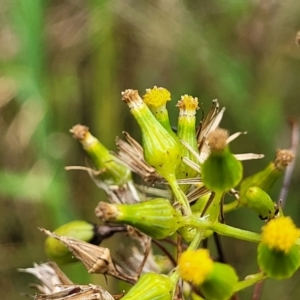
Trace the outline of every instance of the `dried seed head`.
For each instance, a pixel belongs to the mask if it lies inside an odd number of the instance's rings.
[[[221,151],[225,149],[227,145],[227,139],[229,136],[228,131],[224,129],[218,128],[214,131],[210,132],[207,138],[211,151]]]
[[[294,159],[294,155],[291,150],[282,149],[278,149],[276,153],[276,157],[274,163],[276,168],[280,170],[284,170],[293,160]]]
[[[121,93],[122,97],[122,101],[123,101],[128,105],[130,109],[136,107],[137,107],[142,104],[144,104],[144,103],[137,90],[129,89],[127,89]]]
[[[105,202],[99,202],[98,206],[96,207],[95,212],[96,216],[102,220],[115,220],[118,216],[119,214],[118,207],[112,204]]]
[[[131,180],[131,173],[129,169],[124,165],[119,163],[114,155],[94,136],[90,132],[88,127],[78,124],[73,127],[70,131],[75,139],[79,140],[83,148],[89,156],[97,170],[101,172],[99,178],[104,182],[108,184],[117,185],[121,185]]]
[[[73,135],[74,138],[80,141],[85,139],[86,138],[86,134],[89,132],[89,128],[87,126],[83,126],[83,125],[78,124],[74,126],[73,126],[71,130],[70,128],[70,131]]]

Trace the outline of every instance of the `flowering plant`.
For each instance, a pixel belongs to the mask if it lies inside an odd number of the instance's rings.
[[[122,100],[126,103],[141,129],[142,137],[141,145],[125,132],[126,141],[117,138],[118,153],[112,153],[83,125],[76,125],[71,130],[75,139],[80,142],[92,161],[94,168],[84,168],[98,186],[106,192],[107,200],[99,203],[95,210],[96,215],[103,223],[94,225],[82,220],[73,221],[60,227],[53,232],[41,229],[48,236],[45,243],[45,251],[52,262],[21,270],[35,274],[43,282],[39,287],[40,293],[34,299],[150,299],[195,299],[221,300],[229,299],[240,290],[261,282],[267,278],[282,279],[292,276],[300,265],[300,230],[296,228],[291,218],[284,216],[280,203],[275,203],[268,194],[276,180],[281,177],[295,156],[292,150],[278,150],[275,159],[262,170],[244,179],[242,160],[260,158],[264,155],[250,153],[236,155],[231,152],[229,144],[243,133],[239,132],[229,136],[228,131],[219,127],[225,109],[220,109],[218,101],[214,100],[210,111],[206,117],[202,117],[200,124],[196,127],[196,113],[199,108],[198,98],[183,94],[177,105],[179,112],[177,130],[173,130],[170,124],[166,104],[171,98],[170,92],[163,88],[147,89],[142,99],[137,91],[129,89],[122,93]],[[211,256],[204,242],[214,233],[258,244],[257,260],[260,271],[241,280],[232,266]],[[71,263],[78,260],[82,261],[89,273],[99,273],[109,275],[132,284],[132,289],[113,295],[99,286],[92,285],[86,286],[72,284],[56,264]],[[251,209],[263,220],[261,234],[233,227],[225,223],[225,214],[241,207]],[[138,246],[127,247],[122,259],[113,258],[110,249],[100,246],[101,241],[120,231],[136,242]],[[163,263],[159,261],[152,245],[157,245],[163,255]],[[134,182],[135,173],[146,183],[142,187]],[[173,246],[164,248],[163,241],[167,241]]]

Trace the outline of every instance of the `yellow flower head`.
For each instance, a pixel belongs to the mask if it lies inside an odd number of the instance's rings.
[[[197,109],[199,108],[198,105],[198,98],[195,97],[195,98],[186,94],[182,96],[181,95],[181,100],[179,100],[176,106],[180,109],[180,113],[182,114],[189,113],[195,114]]]
[[[143,97],[144,102],[149,106],[153,106],[157,107],[162,106],[166,104],[166,102],[171,100],[171,96],[170,92],[167,89],[160,87],[155,86],[151,89],[146,89],[146,93]]]
[[[278,250],[287,253],[291,248],[294,244],[296,240],[300,235],[300,231],[295,225],[290,217],[278,217],[280,218],[273,219],[266,224],[262,229],[262,243],[267,245],[271,249]]]
[[[185,251],[180,257],[178,263],[178,270],[180,275],[183,280],[190,282],[196,285],[200,285],[204,282],[207,277],[211,272],[213,268],[213,262],[209,255],[208,250],[204,249],[199,249],[194,251],[190,250]]]

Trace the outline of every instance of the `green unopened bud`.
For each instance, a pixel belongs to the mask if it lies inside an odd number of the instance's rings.
[[[157,198],[145,202],[127,205],[128,204],[111,204],[104,202],[99,202],[99,203],[95,211],[97,217],[104,221],[108,221],[122,223],[133,226],[134,227],[153,238],[158,239],[164,238],[174,233],[180,225],[181,216],[179,214],[173,207],[167,199]]]
[[[158,173],[168,181],[171,177],[173,181],[175,177],[175,172],[178,166],[181,162],[181,145],[179,141],[164,128],[154,116],[147,106],[143,101],[136,90],[129,90],[122,92],[122,99],[129,107],[132,114],[135,118],[140,126],[142,133],[142,141],[144,152],[144,156],[146,161],[155,168]]]
[[[131,180],[131,171],[125,166],[121,164],[117,161],[115,156],[96,138],[89,132],[89,128],[85,126],[79,125],[75,125],[70,131],[73,135],[75,139],[79,140],[87,154],[89,155],[97,170],[101,171],[100,178],[109,184],[117,185],[121,185]]]
[[[275,160],[268,164],[266,168],[244,179],[243,180],[240,185],[240,205],[247,205],[247,199],[245,198],[245,194],[249,188],[255,186],[260,188],[266,192],[269,193],[272,187],[277,180],[283,175],[284,171],[289,164],[293,161],[294,157],[293,153],[289,150],[278,150],[276,154]]]
[[[171,96],[170,92],[166,89],[161,87],[158,87],[154,86],[154,88],[146,90],[146,94],[143,97],[144,102],[149,108],[155,117],[163,127],[167,130],[169,134],[175,137],[177,137],[176,136],[171,127],[169,120],[168,112],[166,106],[167,101],[171,101]]]
[[[142,275],[137,282],[121,300],[139,300],[137,299],[146,300],[171,300],[174,288],[174,284],[172,280],[168,276],[161,274],[151,273],[147,273]]]
[[[195,132],[196,132],[195,124],[196,122],[196,112],[198,108],[198,99],[187,95],[182,96],[180,101],[178,101],[177,106],[179,108],[178,127],[177,135],[179,139],[188,143],[191,148],[197,152],[198,152],[197,141]],[[196,171],[185,163],[182,163],[177,170],[176,175],[177,179],[184,178],[191,178],[197,176],[197,171]],[[183,147],[183,155],[192,161],[197,162],[196,158],[191,153],[186,147]],[[179,185],[184,191],[191,185]]]
[[[205,186],[215,192],[226,192],[237,185],[241,181],[242,177],[243,170],[241,162],[236,159],[229,149],[226,141],[228,137],[228,131],[219,128],[212,132],[208,136],[208,141],[210,148],[211,152],[209,156],[202,165],[201,172],[202,180]]]
[[[238,281],[238,278],[234,269],[230,265],[215,262],[213,266],[213,270],[207,278],[200,287],[200,290],[206,299],[213,300],[228,300],[234,293],[236,285]]]
[[[95,232],[95,226],[85,221],[80,220],[76,220],[65,224],[57,228],[54,232],[58,235],[60,235],[75,238],[83,241],[90,242],[94,238]],[[77,261],[68,249],[63,243],[56,239],[52,237],[47,237],[45,244],[45,252],[48,257],[59,264],[64,264],[73,262]]]
[[[255,210],[258,214],[260,219],[265,220],[269,220],[273,218],[277,215],[278,211],[277,205],[273,202],[268,194],[264,191],[258,187],[249,187],[245,194],[245,198],[247,202],[247,207],[249,207]]]

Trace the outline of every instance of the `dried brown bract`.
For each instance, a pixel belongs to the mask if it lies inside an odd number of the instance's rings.
[[[114,297],[101,287],[97,285],[94,285],[90,284],[88,285],[71,285],[61,286],[62,290],[59,292],[54,293],[50,294],[40,294],[35,296],[34,300],[90,300],[112,300],[119,299]]]
[[[110,249],[98,246],[79,240],[65,236],[60,236],[45,229],[40,229],[43,233],[56,239],[62,242],[76,258],[80,260],[84,265],[87,269],[89,273],[98,273],[112,276],[131,283],[135,283],[136,279],[121,273],[117,270],[111,256]]]
[[[61,271],[61,270],[56,263],[52,262],[47,263],[39,264],[34,263],[34,268],[21,268],[17,271],[28,273],[34,275],[40,282],[40,284],[33,284],[30,286],[34,287],[44,294],[49,294],[56,293],[61,291],[61,285],[69,285],[74,283]]]
[[[142,177],[145,182],[153,183],[159,179],[162,179],[160,175],[156,171],[156,170],[145,161],[143,153],[143,149],[139,143],[134,139],[126,132],[123,132],[127,142],[124,141],[118,138],[116,139],[116,143],[119,150],[120,151],[116,154],[119,159],[126,165],[135,173]]]

